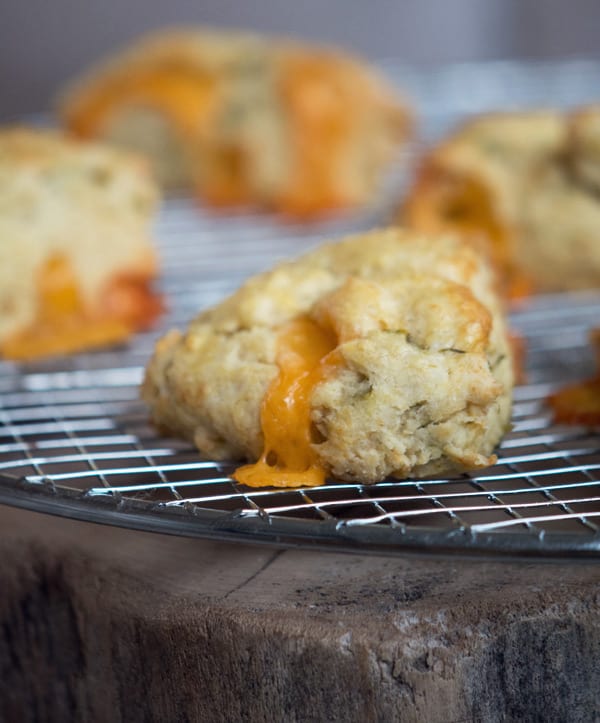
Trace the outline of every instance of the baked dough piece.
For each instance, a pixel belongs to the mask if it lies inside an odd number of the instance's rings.
[[[67,129],[81,137],[99,137],[141,150],[151,158],[161,181],[167,186],[193,187],[200,198],[217,205],[250,204],[269,207],[293,215],[308,216],[333,209],[365,203],[373,196],[382,173],[409,128],[408,112],[389,87],[364,63],[339,52],[265,37],[251,33],[202,29],[165,31],[143,38],[78,81],[61,99],[61,114]]]
[[[300,486],[321,484],[326,476],[372,484],[390,475],[401,477],[451,473],[486,466],[494,461],[493,451],[507,427],[511,408],[512,368],[504,321],[494,291],[490,269],[470,246],[451,237],[428,237],[388,228],[329,244],[253,278],[222,303],[198,315],[184,335],[174,330],[159,341],[147,369],[142,393],[151,410],[152,421],[163,431],[194,441],[203,454],[220,459],[245,459],[260,462],[237,471],[236,479],[250,485]]]
[[[500,272],[505,291],[513,297],[536,291],[551,291],[600,286],[600,200],[597,193],[600,183],[600,108],[590,108],[569,115],[551,111],[498,114],[480,117],[468,123],[426,156],[400,216],[401,221],[421,231],[456,231],[487,251]]]
[[[127,154],[95,144],[70,140],[50,131],[18,128],[0,130],[0,356],[17,359],[24,359],[77,350],[124,339],[134,330],[149,324],[160,309],[160,301],[150,292],[149,283],[156,271],[156,258],[149,241],[149,226],[157,200],[157,191],[142,161]]]

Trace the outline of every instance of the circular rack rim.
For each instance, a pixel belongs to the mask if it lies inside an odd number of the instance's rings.
[[[71,519],[126,528],[140,531],[228,542],[277,545],[281,547],[298,547],[354,553],[391,555],[424,554],[478,558],[516,558],[554,561],[563,559],[580,560],[600,559],[600,534],[586,537],[580,534],[515,532],[489,533],[475,531],[468,527],[442,531],[432,528],[383,527],[375,524],[354,525],[345,521],[313,521],[279,518],[257,514],[252,515],[204,509],[193,506],[171,507],[158,503],[150,504],[137,500],[95,496],[59,489],[53,484],[33,484],[0,474],[0,503],[35,512],[54,515]]]

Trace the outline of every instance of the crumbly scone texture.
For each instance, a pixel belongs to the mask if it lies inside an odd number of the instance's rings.
[[[598,242],[600,223],[600,106],[591,106],[569,114],[552,111],[536,111],[487,115],[469,122],[427,156],[406,204],[403,218],[417,228],[426,228],[436,215],[439,228],[450,227],[454,220],[444,217],[445,211],[433,189],[446,187],[451,198],[453,184],[459,197],[462,183],[473,182],[485,192],[494,222],[503,232],[503,243],[508,261],[530,279],[534,290],[551,291],[600,286],[600,246]],[[470,231],[473,237],[479,221],[475,216]]]
[[[276,206],[292,206],[305,176],[315,185],[313,202],[325,205],[361,203],[375,191],[381,173],[408,132],[410,117],[407,106],[367,63],[341,52],[247,32],[194,28],[184,30],[172,29],[146,36],[90,71],[64,92],[59,107],[67,128],[81,135],[102,137],[148,153],[164,185],[192,185],[207,199],[227,203],[227,198],[218,198],[227,174],[244,175],[245,202]]]
[[[142,395],[150,407],[152,420],[162,431],[194,441],[203,454],[217,458],[256,460],[262,452],[261,405],[268,387],[278,374],[276,355],[278,333],[286,323],[304,314],[334,333],[342,363],[313,388],[310,400],[314,445],[320,463],[332,478],[373,483],[391,475],[400,477],[452,473],[493,463],[492,453],[509,423],[513,378],[505,325],[489,268],[471,247],[451,237],[428,238],[397,229],[384,229],[328,244],[251,279],[224,302],[198,315],[185,334],[173,331],[159,341],[146,371]]]
[[[39,276],[45,264],[56,258],[67,260],[78,282],[78,291],[92,313],[101,301],[101,294],[107,283],[117,277],[148,278],[156,272],[156,260],[150,237],[150,227],[159,193],[143,161],[127,154],[95,143],[75,141],[52,131],[14,127],[0,131],[0,342],[32,323],[37,315]]]

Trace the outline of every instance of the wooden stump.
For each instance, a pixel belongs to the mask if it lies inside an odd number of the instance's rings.
[[[592,564],[483,562],[411,557],[398,558],[291,550],[209,542],[109,528],[0,507],[0,721],[373,721],[600,721],[600,566]]]

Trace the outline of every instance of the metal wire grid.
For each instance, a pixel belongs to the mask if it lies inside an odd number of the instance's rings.
[[[370,211],[306,227],[248,214],[224,215],[203,211],[184,198],[168,200],[156,228],[165,271],[161,284],[171,306],[158,332],[138,335],[128,346],[27,365],[0,363],[0,501],[68,516],[176,534],[381,551],[440,551],[476,554],[600,555],[600,445],[596,434],[588,430],[555,426],[543,401],[558,384],[590,374],[594,365],[586,334],[600,316],[600,293],[542,298],[513,314],[513,323],[528,339],[528,383],[516,389],[512,429],[500,447],[498,464],[476,475],[463,475],[455,479],[389,480],[377,485],[339,484],[300,490],[247,489],[230,481],[231,465],[199,459],[197,452],[184,443],[158,438],[147,422],[147,412],[138,399],[138,387],[157,333],[174,325],[183,326],[199,309],[213,303],[238,286],[243,278],[281,258],[299,253],[323,239],[383,223],[404,182],[401,171],[390,178],[377,203]],[[554,93],[556,102],[581,102],[582,98],[557,94],[557,86],[573,90],[571,66],[522,66],[493,64],[448,69],[420,77],[398,68],[392,75],[405,87],[422,90],[421,105],[427,112],[427,93],[438,95],[446,87],[445,113],[428,113],[423,124],[425,135],[434,135],[463,113],[508,104],[500,98],[508,78],[528,104],[542,104],[531,92],[546,77],[545,92]],[[468,69],[475,87],[487,88],[492,78],[507,78],[481,100],[471,94],[469,108],[462,108],[452,89]],[[588,91],[595,64],[576,65],[579,92]],[[548,78],[559,79],[548,88]]]

